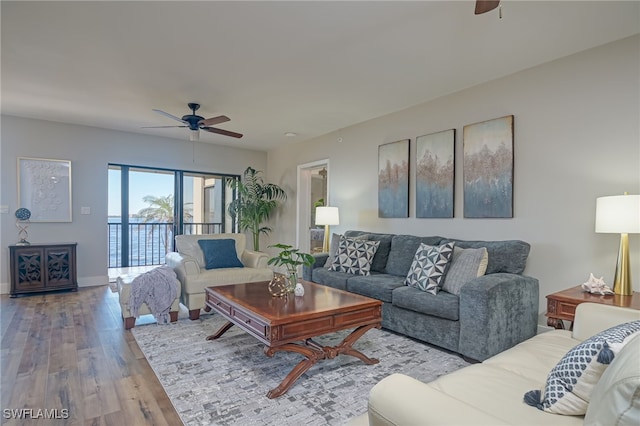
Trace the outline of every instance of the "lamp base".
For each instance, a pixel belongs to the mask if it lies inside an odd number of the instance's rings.
[[[329,231],[329,225],[325,225],[324,235],[323,242],[323,252],[329,253],[329,242],[330,238]]]
[[[617,262],[614,281],[613,290],[615,294],[626,296],[633,295],[633,289],[631,279],[629,252],[629,245],[628,234],[624,233],[621,234],[620,245]]]

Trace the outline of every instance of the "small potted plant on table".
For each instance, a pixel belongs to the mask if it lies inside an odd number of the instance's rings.
[[[315,260],[313,256],[307,253],[301,252],[296,248],[289,245],[279,243],[269,246],[280,249],[280,253],[268,260],[268,265],[283,266],[287,272],[288,283],[287,292],[293,292],[296,286],[298,279],[298,267],[303,265],[310,266],[314,263]]]

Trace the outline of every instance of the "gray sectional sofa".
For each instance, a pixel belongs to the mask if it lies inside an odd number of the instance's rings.
[[[472,360],[482,361],[535,335],[537,330],[539,292],[537,279],[522,275],[530,249],[529,243],[517,240],[501,241],[469,241],[450,239],[437,236],[420,237],[409,235],[384,234],[358,231],[346,231],[345,237],[381,241],[371,264],[371,276],[362,276],[329,270],[325,265],[329,253],[315,254],[315,264],[303,269],[303,276],[306,280],[374,298],[383,301],[382,327],[458,353]],[[434,295],[403,284],[420,243],[440,245],[451,241],[459,248],[474,248],[485,247],[489,255],[486,273],[463,284],[458,295],[441,290]]]

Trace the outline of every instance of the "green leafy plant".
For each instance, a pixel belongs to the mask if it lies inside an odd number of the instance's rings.
[[[236,218],[241,231],[250,231],[252,235],[254,250],[260,251],[260,234],[267,234],[273,230],[269,227],[263,226],[264,222],[268,221],[272,213],[278,206],[278,200],[286,201],[286,193],[282,188],[277,185],[269,183],[265,183],[261,175],[262,172],[249,167],[244,171],[242,180],[233,179],[227,181],[228,187],[236,191],[238,196],[229,205],[228,210],[232,217]]]
[[[143,219],[143,223],[151,223],[156,222],[170,225],[174,223],[174,197],[172,193],[166,196],[161,196],[147,195],[143,197],[143,202],[148,204],[149,206],[141,209],[137,212],[137,216]],[[171,226],[157,227],[156,230],[163,229],[164,233],[159,235],[164,247],[165,251],[169,251],[170,234]],[[186,206],[193,203],[185,203],[184,220],[190,220],[193,216],[191,212],[191,207]],[[154,227],[150,226],[147,234],[152,238],[154,231]]]
[[[268,260],[268,265],[284,266],[287,271],[288,275],[296,274],[298,266],[305,265],[310,266],[314,263],[315,259],[313,256],[307,253],[301,252],[296,248],[294,248],[290,245],[278,243],[278,244],[268,246],[271,247],[281,249],[278,255],[273,257]]]

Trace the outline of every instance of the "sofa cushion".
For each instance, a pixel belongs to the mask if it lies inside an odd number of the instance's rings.
[[[494,241],[469,241],[454,239],[444,239],[442,243],[453,241],[457,247],[464,248],[478,248],[485,247],[488,252],[488,262],[486,274],[490,274],[502,272],[518,274],[522,274],[525,268],[530,249],[530,245],[524,241],[516,240]]]
[[[430,293],[419,290],[413,287],[402,286],[393,290],[392,297],[392,302],[394,306],[428,315],[434,316],[455,321],[459,320],[459,297],[455,295],[445,292],[439,292],[435,295]]]
[[[392,234],[384,234],[353,230],[349,230],[344,233],[344,237],[360,239],[371,241],[379,241],[380,243],[371,263],[371,272],[384,272],[388,258],[391,245]],[[332,236],[329,253],[329,257],[325,264],[325,268],[330,268],[338,248],[340,236],[339,234],[333,234]]]
[[[370,274],[371,262],[379,244],[379,241],[369,241],[358,239],[353,239],[341,236],[339,245],[333,262],[331,265],[330,270],[366,276]]]
[[[363,234],[356,237],[370,241],[377,241],[380,243],[375,254],[373,259],[371,263],[371,271],[376,272],[384,272],[387,263],[390,250],[391,246],[392,235],[386,234],[381,234],[370,233],[366,234]]]
[[[197,241],[202,250],[205,262],[205,269],[234,268],[241,268],[244,266],[238,258],[235,246],[235,240],[231,239],[205,239]]]
[[[513,372],[502,369],[498,364],[487,365],[483,362],[466,367],[442,376],[426,385],[458,400],[460,404],[437,408],[448,410],[464,410],[468,405],[484,413],[491,413],[497,420],[487,423],[464,423],[470,425],[515,425],[530,426],[534,425],[577,426],[583,424],[583,418],[578,416],[561,416],[534,409],[528,406],[522,402],[522,392],[539,382]],[[448,425],[455,425],[458,423],[452,422]]]
[[[421,243],[423,243],[434,246],[440,244],[442,237],[436,236],[424,237],[420,237],[408,235],[393,235],[391,243],[391,247],[385,269],[386,273],[399,276],[406,277],[413,260],[415,254]]]
[[[200,268],[205,268],[205,262],[202,250],[198,242],[199,240],[230,239],[235,240],[236,253],[239,259],[241,258],[246,246],[246,238],[245,234],[235,233],[226,233],[222,234],[213,234],[191,235],[177,235],[175,238],[176,251],[183,255],[195,259]]]
[[[564,355],[548,375],[546,383],[542,392],[535,390],[526,393],[524,397],[525,402],[547,412],[566,415],[585,415],[594,388],[607,367],[614,359],[617,353],[636,335],[640,335],[640,320],[617,325],[601,332],[577,345]]]
[[[428,292],[435,295],[444,281],[445,276],[449,267],[451,259],[453,253],[454,243],[449,243],[438,246],[432,246],[422,243],[416,252],[405,281],[406,285]]]
[[[485,247],[474,249],[463,249],[456,246],[454,249],[450,267],[446,274],[442,288],[443,290],[459,296],[461,287],[473,279],[485,274],[488,262],[488,253]]]
[[[347,290],[347,280],[352,277],[354,277],[354,275],[342,272],[331,271],[327,269],[323,268],[315,268],[312,272],[312,281],[321,284],[326,285],[330,287],[335,288],[342,290]]]
[[[593,392],[585,417],[585,425],[608,425],[612,426],[637,425],[640,418],[640,363],[637,358],[640,353],[640,336],[636,336],[617,354],[615,359],[603,374]]]
[[[350,292],[377,299],[388,303],[392,303],[392,293],[396,288],[404,286],[404,278],[386,274],[374,273],[366,277],[356,276],[352,276],[348,280],[346,286],[346,290]]]
[[[265,281],[265,286],[273,277],[273,271],[269,268],[251,268],[246,267],[242,268],[223,268],[207,270],[195,276],[189,277],[189,279],[182,283],[182,295],[205,294],[205,287],[228,285],[251,282]],[[203,302],[200,307],[205,306]],[[189,308],[194,310],[194,307]]]

